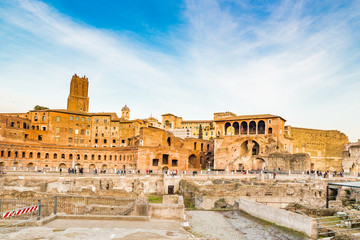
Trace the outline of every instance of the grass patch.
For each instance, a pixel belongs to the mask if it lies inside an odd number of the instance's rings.
[[[149,203],[157,203],[162,204],[163,202],[163,197],[158,195],[150,195],[148,196],[149,200]]]

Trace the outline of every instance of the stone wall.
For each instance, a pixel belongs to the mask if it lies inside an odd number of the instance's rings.
[[[344,144],[348,142],[348,137],[343,133],[339,131],[335,130],[323,130],[303,128],[291,127],[290,134],[293,139],[293,143],[294,153],[306,153],[310,155],[311,161],[311,170],[330,171],[342,171],[342,153]]]
[[[241,198],[237,202],[237,207],[241,210],[246,212],[253,216],[269,221],[278,225],[286,227],[303,233],[312,238],[316,237],[317,232],[316,231],[316,223],[315,219],[299,214],[276,208],[258,203],[254,202]]]

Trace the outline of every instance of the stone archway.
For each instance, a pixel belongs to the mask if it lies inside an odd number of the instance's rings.
[[[257,158],[253,160],[252,169],[255,170],[260,170],[264,169],[265,166],[266,168],[266,164],[264,159],[260,158]]]
[[[198,157],[194,154],[191,154],[188,159],[188,167],[189,169],[194,168],[199,168],[199,164],[200,165]]]

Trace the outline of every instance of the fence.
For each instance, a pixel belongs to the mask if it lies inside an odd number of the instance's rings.
[[[348,235],[355,232],[359,233],[360,231],[360,216],[359,214],[355,214],[349,215],[344,213],[336,216],[325,217],[319,218],[316,219],[317,225],[316,224],[317,232],[317,239],[324,237],[331,237],[338,233],[342,234],[346,234]]]
[[[102,215],[125,216],[149,216],[149,205],[148,198],[127,198],[105,197],[77,196],[53,196],[40,199],[0,199],[0,231],[4,234],[10,230],[17,230],[18,227],[23,226],[28,226],[28,224],[52,215],[60,214],[75,215]],[[17,211],[33,206],[37,206],[36,211],[32,211],[24,214],[14,214],[9,217],[4,218],[7,212],[19,212]]]

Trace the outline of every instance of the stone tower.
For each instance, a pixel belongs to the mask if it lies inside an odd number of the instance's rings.
[[[74,74],[71,80],[69,98],[68,96],[67,110],[78,111],[88,112],[89,103],[88,92],[88,80],[85,76],[81,78]]]
[[[122,117],[120,117],[126,120],[129,120],[130,116],[130,110],[127,106],[126,104],[121,110],[122,114]]]

